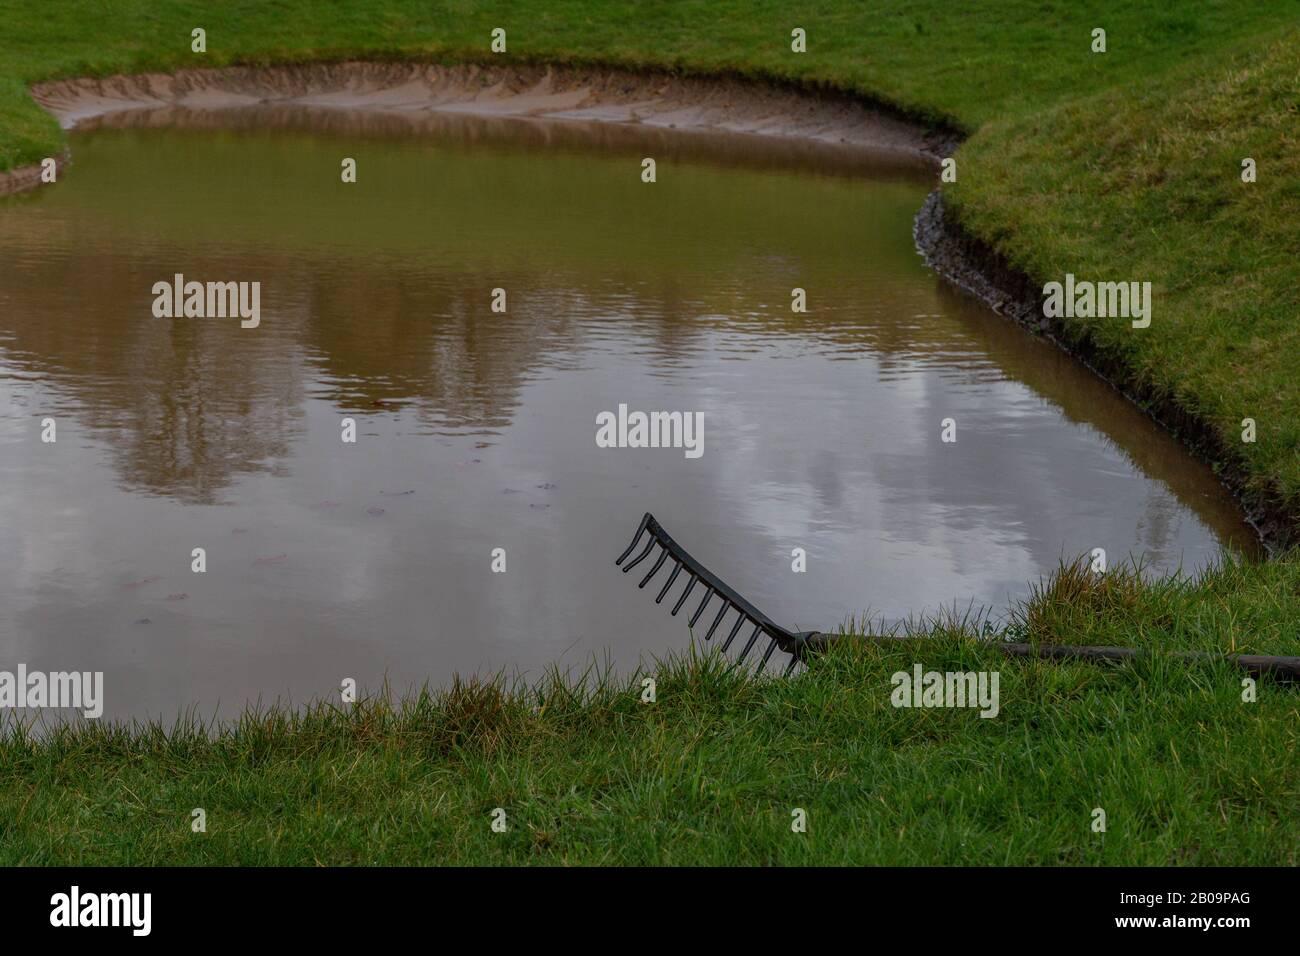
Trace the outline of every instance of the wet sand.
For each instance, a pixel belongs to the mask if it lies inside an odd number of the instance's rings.
[[[69,129],[89,119],[113,113],[171,107],[210,109],[270,104],[407,113],[466,113],[485,116],[528,117],[795,138],[900,153],[933,160],[951,151],[956,141],[950,133],[929,130],[885,110],[841,94],[819,93],[730,78],[698,78],[649,73],[536,66],[489,67],[349,62],[345,63],[271,67],[241,67],[54,81],[33,86],[32,97]],[[40,185],[38,165],[0,174],[0,195]]]

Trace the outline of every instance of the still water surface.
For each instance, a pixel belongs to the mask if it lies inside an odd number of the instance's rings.
[[[1134,553],[1156,568],[1203,566],[1225,548],[1254,551],[1254,538],[1213,476],[1114,392],[1059,352],[948,289],[916,257],[910,224],[932,182],[927,171],[857,153],[767,140],[456,116],[413,122],[385,116],[258,109],[218,113],[125,116],[73,136],[74,161],[56,187],[0,204],[0,669],[104,670],[108,716],[234,713],[244,702],[332,694],[345,676],[366,686],[444,683],[455,673],[579,666],[606,654],[620,667],[688,644],[686,629],[611,566],[645,510],[774,619],[797,628],[827,628],[866,608],[887,618],[968,601],[1002,607],[1065,556],[1104,546],[1112,562]],[[242,330],[237,319],[154,319],[151,286],[180,272],[190,279],[261,281],[261,327]],[[598,449],[595,415],[618,407],[703,412],[704,456],[691,461],[678,449]],[[358,159],[358,183],[340,183],[342,157]],[[644,155],[658,159],[658,183],[639,181]],[[358,443],[340,442],[341,417],[357,419]],[[809,314],[791,314],[793,287],[807,289]],[[507,289],[508,314],[490,311],[492,288]],[[57,420],[57,443],[40,442],[42,418]],[[506,549],[507,573],[490,573],[492,549]],[[206,548],[207,573],[190,572],[193,548]],[[793,548],[807,549],[807,573],[791,573]],[[957,443],[940,442],[942,419],[956,419]]]

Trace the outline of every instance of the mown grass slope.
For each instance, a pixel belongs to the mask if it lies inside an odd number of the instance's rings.
[[[1036,111],[1050,104],[1125,83],[1136,83],[1300,15],[1294,0],[1184,0],[1175,6],[1150,1],[1120,4],[1097,0],[975,0],[957,5],[945,0],[879,0],[868,5],[822,0],[792,8],[775,0],[650,0],[629,8],[587,0],[525,0],[509,3],[429,2],[425,0],[276,0],[231,0],[218,4],[162,0],[67,0],[53,5],[14,5],[0,22],[0,169],[49,155],[60,144],[56,128],[26,97],[25,85],[53,77],[348,57],[485,59],[493,27],[507,29],[509,58],[737,73],[823,84],[887,100],[923,116],[949,119],[972,131],[990,119]],[[789,35],[796,26],[808,32],[808,53],[792,54]],[[1092,29],[1107,29],[1108,51],[1103,57],[1090,53]],[[207,31],[208,53],[190,53],[190,31],[199,26]]]
[[[1135,384],[1158,401],[1166,401],[1210,423],[1228,448],[1245,459],[1255,491],[1280,495],[1295,511],[1300,494],[1300,283],[1300,29],[1290,28],[1241,46],[1222,58],[1204,59],[1135,85],[1129,84],[1065,103],[1037,115],[989,123],[961,150],[962,175],[949,197],[965,224],[1033,278],[1061,280],[1068,271],[1080,278],[1151,281],[1155,299],[1150,328],[1134,330],[1124,318],[1074,319],[1067,325],[1077,340],[1087,337],[1130,373]],[[1244,418],[1255,420],[1256,442],[1242,442]],[[1257,181],[1241,181],[1246,157],[1256,163]]]

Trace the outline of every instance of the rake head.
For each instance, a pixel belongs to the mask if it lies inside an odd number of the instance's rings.
[[[720,601],[704,639],[710,641],[730,612],[734,612],[734,620],[722,646],[723,653],[729,649],[739,634],[747,631],[747,639],[736,661],[736,667],[742,664],[761,637],[768,642],[756,670],[761,671],[777,648],[790,655],[786,675],[804,658],[805,651],[821,636],[819,632],[792,632],[778,625],[701,564],[672,539],[652,515],[646,512],[631,543],[615,562],[625,574],[644,562],[657,546],[659,551],[653,563],[638,583],[638,587],[644,589],[671,558],[672,569],[656,596],[655,603],[662,603],[684,570],[687,574],[686,583],[671,609],[671,615],[676,616],[698,585],[705,586],[703,596],[688,620],[688,626],[693,628],[715,597]],[[631,561],[626,561],[644,538],[644,546]]]

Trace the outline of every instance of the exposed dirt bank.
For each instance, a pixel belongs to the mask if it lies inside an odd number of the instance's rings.
[[[35,189],[42,185],[41,174],[43,169],[38,165],[31,165],[16,168],[10,171],[0,173],[0,197],[12,194]],[[56,171],[61,171],[67,161],[68,155],[66,150],[55,158]]]
[[[130,111],[158,111],[168,108],[205,110],[265,104],[365,110],[414,117],[452,113],[641,125],[648,128],[755,134],[854,147],[933,161],[954,149],[958,137],[950,130],[927,130],[888,109],[850,96],[732,78],[693,78],[660,73],[536,66],[427,65],[347,62],[335,64],[246,67],[56,81],[33,86],[32,97],[68,129],[93,118]],[[0,175],[0,196],[41,186],[39,166],[26,166]]]
[[[260,68],[243,67],[51,82],[33,87],[32,96],[67,128],[87,118],[117,111],[170,106],[213,108],[269,103],[406,112],[466,112],[480,115],[523,116],[784,136],[934,156],[955,141],[950,132],[930,132],[884,109],[844,95],[819,93],[731,78],[701,79],[664,74],[535,66],[449,66],[352,62],[348,63]]]
[[[268,104],[377,111],[390,115],[431,116],[449,113],[639,125],[643,127],[774,136],[915,157],[932,162],[955,151],[960,138],[953,130],[924,128],[884,106],[866,103],[852,96],[727,77],[701,78],[666,74],[537,66],[448,65],[349,63],[279,67],[249,67],[59,81],[37,85],[31,93],[66,129],[95,118],[128,111],[155,111],[165,121],[168,109],[200,110]],[[937,272],[997,311],[1044,335],[1075,355],[1176,434],[1202,458],[1214,464],[1269,548],[1278,548],[1300,540],[1300,524],[1276,494],[1249,487],[1236,453],[1225,447],[1210,426],[1169,403],[1155,402],[1136,385],[1129,373],[1083,341],[1075,341],[1042,316],[1040,289],[953,221],[936,190],[918,213],[914,233],[919,252]],[[39,167],[31,166],[0,175],[0,195],[40,186]]]

